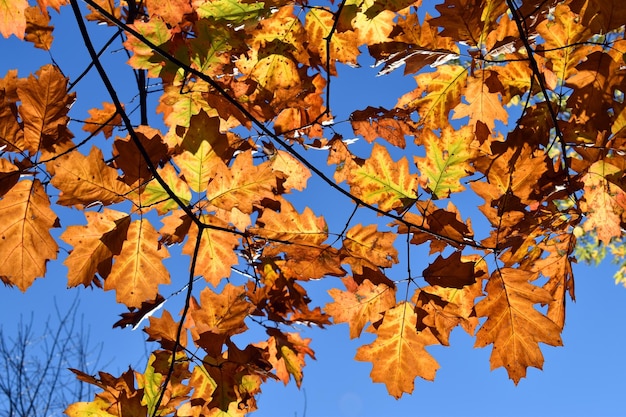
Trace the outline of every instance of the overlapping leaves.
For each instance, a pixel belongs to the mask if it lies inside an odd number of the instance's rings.
[[[372,380],[383,383],[395,398],[413,391],[415,377],[432,380],[439,366],[426,346],[450,343],[450,333],[458,326],[476,337],[476,347],[492,346],[491,367],[504,367],[515,384],[526,375],[526,368],[543,366],[540,344],[560,345],[567,295],[573,298],[572,255],[581,230],[606,245],[621,241],[626,224],[624,127],[625,55],[623,7],[616,0],[525,2],[447,0],[436,7],[437,17],[418,13],[420,1],[345,2],[311,7],[300,2],[251,2],[234,0],[116,4],[88,0],[89,19],[124,29],[130,66],[162,85],[157,107],[166,128],[123,125],[126,107],[103,98],[101,109],[91,109],[83,129],[89,142],[100,133],[113,143],[93,141],[90,151],[78,146],[68,128],[70,108],[75,99],[62,72],[51,64],[22,79],[12,70],[0,82],[0,209],[2,213],[0,279],[25,291],[36,278],[45,276],[47,262],[56,259],[60,247],[50,231],[63,221],[68,285],[101,286],[131,310],[122,321],[133,326],[165,304],[161,289],[184,283],[168,269],[169,245],[182,244],[182,254],[191,260],[185,289],[191,295],[180,317],[166,311],[145,329],[150,339],[159,343],[143,373],[77,375],[103,390],[93,402],[72,404],[67,415],[242,415],[256,408],[255,396],[269,377],[301,385],[306,357],[315,357],[309,342],[291,329],[298,323],[321,326],[346,322],[354,339],[366,329],[376,338],[356,351],[356,359],[373,363]],[[404,65],[404,74],[412,76],[392,108],[349,102],[349,128],[339,126],[331,78],[341,73],[343,65],[358,67],[365,49],[382,66],[381,77]],[[12,1],[0,5],[0,35],[21,37],[38,48],[53,49],[47,6],[58,10],[63,3]],[[345,289],[330,289],[332,301],[322,308],[311,301],[305,282],[341,276]],[[256,322],[265,329],[267,338],[240,347],[231,339]],[[73,224],[54,212],[60,206],[84,212],[85,224]],[[334,175],[305,150],[325,151]],[[353,215],[335,210],[342,195],[355,205]],[[480,198],[479,212],[472,213],[467,194]],[[192,297],[197,276],[203,277],[202,290]],[[429,243],[429,255],[418,255],[417,247]],[[322,193],[310,176],[329,186]],[[474,237],[473,220],[483,229]],[[416,277],[414,263],[425,264]],[[325,220],[313,207],[331,214]]]

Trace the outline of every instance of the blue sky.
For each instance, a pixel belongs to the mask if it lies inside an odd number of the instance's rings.
[[[347,325],[338,325],[323,330],[303,329],[304,335],[311,338],[317,361],[308,360],[302,390],[275,382],[267,382],[259,399],[260,410],[252,416],[316,417],[329,416],[520,416],[539,415],[562,416],[626,416],[623,396],[626,385],[626,360],[623,352],[626,339],[626,325],[623,320],[626,303],[626,289],[613,283],[614,266],[606,262],[596,268],[575,265],[577,302],[568,304],[566,325],[563,335],[564,347],[543,346],[545,361],[543,372],[530,368],[527,376],[516,388],[502,369],[489,371],[489,349],[473,349],[473,339],[459,329],[453,332],[450,347],[432,347],[428,349],[442,365],[434,383],[416,379],[414,393],[396,400],[389,396],[384,385],[372,383],[369,377],[371,364],[353,361],[356,348],[373,340],[366,334],[359,340],[349,340]],[[20,314],[29,315],[32,310],[41,322],[53,311],[54,299],[61,305],[71,303],[78,291],[81,298],[80,311],[90,329],[92,341],[103,343],[102,363],[108,363],[105,370],[118,375],[132,365],[141,371],[145,360],[144,334],[140,331],[111,329],[124,307],[116,304],[113,293],[87,289],[66,289],[65,269],[60,262],[52,262],[48,278],[38,280],[26,294],[7,288],[0,288],[0,308],[4,331],[13,329]],[[333,80],[333,104],[340,113],[342,107],[363,109],[369,105],[393,105],[398,94],[416,87],[412,77],[401,77],[401,70],[386,77],[376,78],[365,60],[361,69],[340,68],[340,77]],[[53,56],[70,78],[76,77],[90,61],[77,34],[70,8],[65,8],[65,19],[53,21],[57,28]],[[0,63],[0,76],[4,76],[7,69],[18,67],[21,78],[50,60],[47,54],[15,41],[0,39],[0,50],[5,58]],[[344,213],[328,220],[332,230],[338,230],[349,215],[351,206],[312,180],[311,189],[318,190],[315,198],[295,196],[295,203],[299,210],[306,205],[314,206],[314,211],[322,213],[324,206],[332,202],[334,212]],[[78,89],[78,101],[72,112],[73,117],[85,119],[87,110],[109,99],[94,73],[81,82]],[[316,305],[323,305],[330,300],[325,290],[341,284],[335,277],[306,284]],[[183,285],[187,280],[188,257],[167,261],[174,272],[172,279],[181,285],[164,291],[166,295]],[[82,224],[85,218],[77,211],[63,210],[62,225]],[[114,74],[121,92],[133,75],[128,71]],[[105,53],[105,61],[114,62],[124,61],[123,51]],[[421,270],[428,265],[419,262],[423,253],[416,251],[412,254],[415,270]],[[169,311],[178,312],[182,296],[168,302]],[[104,35],[108,29],[90,24],[91,33]],[[70,124],[77,138],[83,137],[80,124]],[[324,155],[309,150],[310,156],[324,163]]]

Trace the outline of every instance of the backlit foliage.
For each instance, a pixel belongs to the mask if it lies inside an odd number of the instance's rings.
[[[371,332],[375,340],[358,348],[355,359],[372,363],[372,381],[384,383],[396,398],[413,391],[415,377],[433,380],[439,365],[427,347],[449,344],[450,332],[458,326],[476,338],[475,347],[491,347],[491,368],[504,367],[516,384],[531,367],[542,368],[541,344],[560,346],[567,299],[575,297],[571,262],[600,260],[607,245],[618,260],[624,258],[626,142],[626,67],[626,9],[620,0],[447,0],[435,6],[412,0],[343,0],[339,2],[210,0],[123,2],[85,0],[87,10],[73,0],[41,1],[9,0],[0,4],[0,34],[30,41],[38,48],[54,50],[50,10],[75,16],[92,62],[107,91],[101,107],[90,110],[82,131],[69,131],[70,105],[81,100],[59,68],[50,63],[22,79],[12,69],[0,81],[0,279],[25,292],[35,279],[45,276],[48,262],[59,259],[67,268],[68,286],[92,286],[115,292],[117,301],[130,309],[115,326],[134,326],[168,300],[162,294],[187,294],[184,308],[151,316],[145,333],[158,344],[144,369],[130,370],[121,375],[76,375],[101,389],[92,402],[71,404],[68,416],[239,416],[256,409],[255,398],[268,378],[302,384],[304,364],[315,354],[295,324],[318,326],[347,322],[352,339]],[[343,121],[333,107],[340,68],[357,66],[367,54],[377,62],[380,77],[403,70],[406,88],[391,108],[364,106],[354,101]],[[141,114],[131,121],[90,41],[87,20],[107,25],[114,37],[119,29],[137,79]],[[321,279],[343,284],[329,290],[332,301],[320,306],[307,292],[307,281]],[[167,267],[173,244],[190,264],[185,277]],[[155,115],[149,127],[145,86],[159,84]],[[246,334],[252,326],[263,329],[266,337],[244,345],[232,337]],[[83,213],[84,221],[62,215],[67,209]]]

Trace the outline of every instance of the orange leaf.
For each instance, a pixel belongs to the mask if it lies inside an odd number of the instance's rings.
[[[54,27],[49,25],[50,19],[49,15],[42,13],[41,9],[37,7],[28,7],[25,11],[25,15],[27,23],[25,34],[25,40],[33,43],[35,47],[45,50],[49,50],[53,41],[52,32]]]
[[[370,376],[374,382],[380,382],[385,384],[389,393],[397,399],[405,393],[412,393],[414,386],[414,379],[418,376],[428,380],[434,380],[435,374],[439,366],[437,362],[424,348],[428,345],[439,344],[428,328],[418,333],[416,329],[417,319],[411,303],[402,302],[385,313],[382,323],[377,329],[370,326],[369,331],[377,335],[376,340],[372,343],[359,348],[355,357],[358,361],[372,362],[373,368]]]
[[[35,278],[45,276],[46,262],[51,259],[56,259],[58,246],[48,230],[53,227],[58,227],[58,218],[50,208],[50,204],[47,194],[39,180],[32,181],[26,180],[18,183],[0,199],[0,216],[2,220],[0,224],[0,279],[7,285],[16,285],[21,291],[25,291],[33,282]]]
[[[494,82],[490,82],[489,74],[496,74],[486,70],[484,71],[476,71],[474,75],[468,79],[468,85],[465,91],[464,96],[467,103],[460,103],[454,109],[454,114],[451,119],[458,119],[469,116],[469,126],[475,126],[478,121],[483,122],[492,132],[495,128],[495,121],[499,120],[506,124],[508,117],[508,112],[504,108],[499,96],[498,91],[492,91]]]
[[[257,221],[259,226],[250,230],[264,237],[308,245],[318,246],[326,240],[328,235],[326,223],[323,217],[316,217],[310,208],[305,208],[301,216],[287,200],[281,200],[281,211],[277,213],[266,209]]]
[[[369,204],[377,204],[380,210],[386,211],[404,206],[417,198],[417,176],[410,173],[407,158],[403,157],[397,162],[393,161],[385,147],[375,143],[370,157],[361,166],[350,173],[348,179],[353,194]]]
[[[302,163],[285,151],[277,150],[272,157],[272,170],[281,172],[284,177],[283,187],[287,190],[296,189],[302,192],[306,187],[307,180],[311,177],[311,173],[309,171]]]
[[[121,125],[122,120],[121,115],[117,114],[117,110],[114,104],[106,102],[103,102],[103,109],[90,109],[88,110],[90,117],[86,119],[82,129],[87,132],[94,133],[100,129],[106,138],[110,138],[114,128]]]
[[[114,254],[118,255],[121,243],[125,238],[130,218],[127,214],[105,208],[101,213],[85,211],[85,215],[88,222],[86,226],[69,226],[60,237],[66,242],[74,247],[64,262],[68,269],[68,287],[74,287],[79,285],[90,286],[96,273],[101,271],[101,275],[105,275],[101,270],[101,264],[106,261],[110,263]],[[108,272],[110,266],[105,269]]]
[[[24,125],[24,135],[25,147],[33,154],[37,152],[42,148],[51,148],[57,140],[64,139],[59,137],[59,126],[66,126],[69,120],[67,114],[75,98],[75,93],[67,93],[67,80],[55,66],[49,64],[42,67],[34,75],[30,75],[27,79],[18,80],[17,92],[22,104],[19,109]]]
[[[15,35],[18,39],[23,39],[26,27],[26,22],[25,11],[28,6],[27,0],[11,0],[9,1],[4,1],[0,3],[0,33],[5,38]]]
[[[436,71],[419,74],[415,77],[418,87],[413,91],[402,96],[398,101],[396,107],[403,108],[407,110],[416,110],[420,117],[417,124],[422,124],[432,129],[438,129],[448,124],[448,116],[451,109],[455,107],[460,103],[461,95],[466,83],[467,75],[467,68],[457,65],[442,65],[437,67]]]
[[[216,335],[223,335],[230,336],[244,332],[247,328],[245,320],[254,307],[245,297],[245,289],[228,283],[224,287],[220,294],[209,288],[204,288],[200,295],[200,301],[199,305],[194,303],[191,311],[191,315],[194,325],[192,331],[196,340],[204,333],[209,332]]]
[[[477,317],[487,317],[487,320],[477,332],[475,347],[484,347],[492,343],[491,368],[505,367],[511,379],[517,384],[526,374],[527,367],[531,366],[541,369],[543,364],[543,357],[538,344],[545,343],[554,346],[561,346],[562,342],[560,337],[561,329],[558,325],[534,308],[536,303],[547,304],[554,300],[548,291],[530,283],[537,275],[520,269],[500,268],[493,273],[486,286],[487,296],[475,306]]]
[[[252,213],[254,206],[259,205],[264,198],[275,199],[274,191],[277,187],[277,180],[276,175],[271,168],[271,164],[267,162],[260,165],[254,165],[251,152],[245,152],[238,155],[230,168],[223,164],[215,163],[215,172],[207,188],[207,197],[212,205],[228,210],[236,207],[241,211],[248,214]]]
[[[285,385],[289,382],[290,376],[294,378],[297,386],[300,387],[303,379],[303,368],[305,364],[305,356],[308,355],[314,359],[314,352],[309,346],[311,339],[302,339],[298,333],[283,333],[277,330],[268,330],[270,337],[267,343],[270,357],[269,360],[274,367],[277,376]]]
[[[89,205],[95,203],[107,205],[124,201],[125,195],[130,189],[118,177],[117,170],[108,166],[104,162],[101,150],[94,146],[91,150],[89,155],[85,156],[77,151],[73,151],[67,155],[48,163],[48,169],[54,172],[51,182],[55,187],[61,191],[57,203],[62,205],[73,206]]]
[[[239,243],[238,237],[232,233],[208,228],[203,229],[196,265],[195,273],[204,277],[207,282],[217,286],[223,278],[229,277],[231,273],[231,267],[239,261],[234,249]],[[189,231],[189,237],[182,250],[182,254],[193,255],[198,233],[198,227],[194,225]],[[213,216],[204,216],[200,219],[206,223],[225,228],[228,226],[225,222],[218,218]]]
[[[339,323],[348,322],[350,329],[350,338],[354,338],[359,337],[363,329],[368,322],[374,323],[380,320],[384,312],[395,306],[396,300],[395,295],[395,291],[391,288],[384,284],[374,285],[368,280],[366,280],[357,287],[355,291],[342,291],[338,289],[330,289],[328,292],[335,301],[327,304],[324,309],[329,314],[333,317],[333,323]]]
[[[127,237],[122,246],[120,254],[114,257],[115,261],[110,274],[105,281],[104,290],[116,290],[116,300],[126,306],[140,308],[142,302],[154,298],[158,294],[158,284],[168,284],[170,280],[169,273],[161,261],[169,256],[167,249],[159,244],[158,240],[159,236],[149,221],[140,219],[131,223],[127,233]]]
[[[346,237],[343,242],[343,246],[349,256],[362,259],[371,265],[378,267],[389,267],[398,262],[398,254],[397,250],[393,245],[396,237],[395,233],[378,231],[376,225],[371,224],[364,227],[359,223],[346,233]]]

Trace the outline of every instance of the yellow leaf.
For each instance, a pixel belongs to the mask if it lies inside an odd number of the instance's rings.
[[[107,411],[111,405],[108,401],[96,396],[93,402],[79,402],[71,404],[64,412],[70,417],[119,417],[119,414],[112,414]]]
[[[420,179],[423,187],[430,191],[434,199],[447,198],[451,193],[465,190],[461,180],[473,172],[470,162],[476,152],[470,144],[473,138],[472,128],[465,126],[456,132],[450,128],[443,128],[438,138],[430,129],[423,129],[421,136],[426,148],[426,157],[415,157],[415,162],[421,173]]]
[[[169,256],[167,249],[159,244],[159,235],[149,222],[142,218],[131,223],[127,233],[127,237],[122,246],[121,253],[114,257],[115,261],[110,274],[105,281],[104,290],[116,290],[116,301],[130,307],[140,308],[142,302],[154,298],[158,294],[158,284],[168,284],[170,280],[169,273],[162,261]]]
[[[50,233],[51,227],[58,227],[58,219],[56,215],[50,208],[50,204],[47,194],[39,180],[32,181],[26,180],[19,182],[0,199],[0,216],[2,220],[0,224],[0,279],[7,285],[16,285],[21,291],[25,291],[33,283],[34,279],[45,275],[47,260],[56,259],[58,246]]]
[[[358,65],[357,57],[360,53],[358,47],[358,41],[356,33],[352,31],[335,32],[332,37],[330,43],[330,51],[327,50],[327,38],[335,23],[335,18],[334,14],[327,10],[320,8],[310,8],[305,18],[305,28],[308,41],[308,47],[311,52],[316,55],[321,62],[326,62],[326,54],[330,52],[331,58],[329,71],[331,75],[336,75],[335,60],[342,63],[355,66]]]
[[[323,217],[316,217],[310,208],[305,208],[302,214],[299,214],[291,204],[285,200],[281,200],[281,212],[276,212],[269,210],[265,210],[257,222],[259,226],[250,230],[254,233],[257,233],[263,237],[307,245],[314,246],[318,246],[326,240],[328,235],[327,226]]]
[[[359,348],[355,357],[358,361],[372,362],[373,368],[370,375],[373,381],[385,384],[389,393],[397,399],[405,393],[412,393],[414,386],[414,379],[418,376],[428,380],[434,380],[435,374],[439,366],[437,362],[424,348],[428,345],[439,344],[428,328],[418,333],[416,329],[417,317],[412,305],[406,302],[402,302],[393,308],[385,312],[382,324],[375,330],[371,325],[369,331],[377,335],[376,340],[372,343]]]
[[[409,172],[408,162],[405,156],[395,163],[391,158],[385,147],[375,143],[370,158],[365,160],[364,164],[351,172],[348,179],[353,194],[369,204],[377,204],[380,209],[385,211],[404,206],[417,198],[417,176]]]
[[[212,179],[209,183],[207,189],[207,197],[212,204],[227,211],[235,207],[245,213],[250,214],[255,206],[259,205],[264,198],[275,199],[274,191],[278,185],[276,175],[273,171],[269,162],[254,166],[251,152],[245,152],[238,155],[230,168],[223,163],[214,164],[215,171],[212,175]]]
[[[139,207],[150,207],[154,206],[159,214],[164,214],[179,207],[178,203],[172,199],[168,192],[156,179],[152,179],[135,198]],[[162,168],[157,169],[157,172],[175,195],[185,204],[189,203],[192,196],[188,185],[179,175],[171,164],[167,164]]]
[[[403,107],[409,110],[416,110],[421,118],[417,122],[426,126],[432,129],[437,129],[449,124],[448,119],[449,112],[460,103],[461,95],[466,83],[467,75],[467,70],[463,66],[455,65],[442,65],[437,67],[436,71],[420,74],[415,77],[418,87],[412,92],[406,94],[399,99],[396,107]]]

